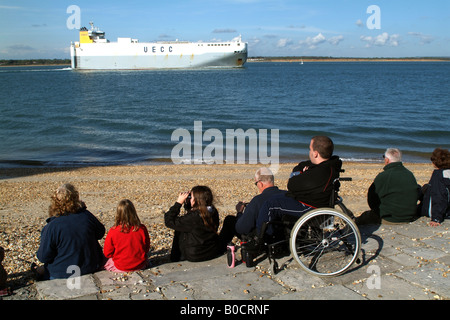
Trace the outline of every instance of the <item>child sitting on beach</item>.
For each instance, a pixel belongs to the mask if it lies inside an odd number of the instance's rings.
[[[105,269],[114,272],[126,272],[144,269],[148,266],[147,254],[150,248],[150,240],[147,228],[141,223],[134,206],[130,200],[124,199],[119,202],[116,212],[115,225],[109,231],[106,237],[104,245],[104,254],[106,258],[109,258],[105,265]]]

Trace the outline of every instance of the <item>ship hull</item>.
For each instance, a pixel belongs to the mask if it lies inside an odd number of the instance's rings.
[[[72,68],[76,70],[109,70],[113,69],[122,70],[145,69],[174,69],[178,68],[239,67],[243,67],[247,59],[247,43],[233,42],[215,43],[189,43],[170,42],[160,43],[73,43],[71,46],[71,54]]]

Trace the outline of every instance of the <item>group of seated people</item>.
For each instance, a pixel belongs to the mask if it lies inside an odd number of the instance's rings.
[[[259,193],[248,203],[239,202],[236,206],[236,215],[226,215],[219,233],[219,214],[214,204],[213,193],[208,186],[196,186],[189,191],[180,193],[175,203],[164,215],[165,226],[174,230],[174,234],[170,257],[171,261],[203,261],[215,258],[226,252],[226,245],[236,236],[243,241],[260,233],[263,223],[287,214],[299,217],[309,210],[321,207],[329,207],[333,188],[332,184],[341,171],[342,163],[338,156],[333,155],[334,147],[332,140],[325,136],[314,136],[309,144],[309,160],[301,162],[293,169],[287,184],[287,190],[281,190],[275,185],[274,176],[268,168],[257,169],[254,181]],[[74,274],[68,271],[68,266],[78,266],[78,276],[103,269],[119,272],[125,272],[143,269],[149,265],[147,256],[150,249],[150,241],[147,229],[140,221],[132,202],[124,199],[118,204],[114,226],[108,232],[102,249],[99,243],[106,231],[104,225],[86,208],[73,184],[64,184],[53,195],[46,226],[42,229],[41,242],[37,255],[43,266],[32,265],[32,269],[40,279],[68,278]],[[405,223],[413,221],[419,214],[429,216],[431,225],[440,225],[450,214],[450,155],[448,150],[437,148],[430,159],[436,167],[429,183],[422,188],[419,187],[413,174],[402,164],[400,150],[389,148],[384,155],[385,166],[368,190],[368,202],[370,209],[355,219],[357,224]],[[186,214],[180,215],[183,205],[186,210]]]

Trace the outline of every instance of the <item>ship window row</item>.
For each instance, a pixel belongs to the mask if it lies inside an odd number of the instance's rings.
[[[207,44],[207,46],[229,46],[232,44],[226,43],[217,43],[213,44]]]

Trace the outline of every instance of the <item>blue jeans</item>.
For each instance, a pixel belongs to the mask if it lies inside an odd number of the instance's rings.
[[[299,218],[304,214],[314,208],[295,199],[287,196],[283,194],[272,197],[265,202],[261,208],[259,212],[256,226],[258,234],[258,236],[261,232],[262,227],[265,222],[276,221],[281,221],[283,215],[288,215],[293,216]],[[269,225],[265,233],[270,236],[273,236],[275,232],[273,226]]]

